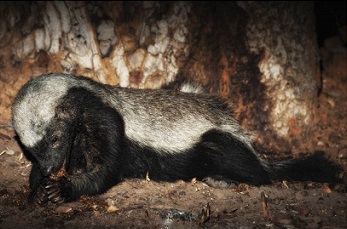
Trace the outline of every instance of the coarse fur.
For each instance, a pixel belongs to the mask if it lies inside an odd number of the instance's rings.
[[[56,73],[46,74],[29,81],[18,93],[12,106],[12,119],[15,130],[24,149],[33,165],[30,176],[31,200],[42,206],[48,202],[59,203],[73,201],[84,195],[93,195],[102,193],[126,178],[144,178],[148,173],[152,180],[162,181],[189,180],[196,178],[216,187],[228,187],[234,183],[243,182],[253,185],[269,184],[274,180],[308,180],[324,182],[333,181],[338,170],[322,157],[317,155],[299,160],[289,160],[272,164],[257,156],[249,136],[232,117],[232,110],[224,101],[217,97],[207,94],[192,93],[174,90],[145,90],[114,87],[96,82],[84,77]],[[64,175],[57,176],[64,169]]]

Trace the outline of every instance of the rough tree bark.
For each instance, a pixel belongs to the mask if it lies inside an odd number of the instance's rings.
[[[288,147],[295,146],[297,141],[309,141],[309,134],[314,131],[316,100],[320,84],[319,62],[312,2],[229,2],[225,3],[209,2],[196,3],[192,2],[71,2],[55,1],[51,2],[3,2],[0,7],[0,96],[1,121],[10,119],[10,105],[16,92],[29,79],[43,73],[55,71],[87,76],[102,82],[123,87],[158,88],[177,79],[183,79],[197,82],[208,88],[211,93],[216,93],[230,100],[235,110],[235,115],[246,129],[253,132],[259,143],[266,147],[288,150]]]

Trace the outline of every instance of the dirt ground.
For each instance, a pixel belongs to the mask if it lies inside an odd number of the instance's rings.
[[[0,228],[130,228],[347,228],[347,187],[346,182],[332,187],[326,184],[307,182],[296,183],[282,182],[260,187],[250,187],[246,185],[240,185],[236,188],[220,190],[212,188],[200,182],[193,182],[159,183],[148,180],[128,180],[114,187],[105,194],[81,199],[75,202],[57,206],[50,204],[45,207],[39,207],[27,204],[26,200],[28,193],[28,177],[30,170],[30,165],[13,139],[14,133],[9,121],[0,120]],[[323,87],[319,100],[320,121],[312,138],[313,143],[312,152],[316,150],[322,150],[333,160],[341,165],[347,171],[347,94],[346,59],[346,48],[343,53],[327,49],[322,50],[324,72],[323,77]]]

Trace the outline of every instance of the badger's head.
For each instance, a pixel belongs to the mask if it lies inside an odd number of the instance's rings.
[[[48,176],[57,173],[63,165],[71,149],[73,138],[74,119],[71,116],[73,111],[65,107],[63,99],[71,85],[71,81],[67,76],[61,75],[53,75],[51,74],[36,78],[28,82],[18,93],[14,101],[12,108],[12,123],[21,143],[34,159],[39,163],[43,176]]]

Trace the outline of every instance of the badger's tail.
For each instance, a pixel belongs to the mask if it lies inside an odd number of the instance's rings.
[[[312,155],[299,159],[292,159],[274,163],[266,162],[266,168],[270,175],[270,179],[273,180],[281,181],[285,180],[290,181],[308,181],[326,183],[338,183],[342,182],[342,177],[341,179],[340,174],[343,170],[340,166],[327,159],[324,153],[320,152],[317,152]]]

